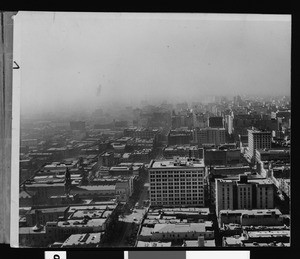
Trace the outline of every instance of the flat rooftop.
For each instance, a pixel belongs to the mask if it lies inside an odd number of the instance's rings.
[[[121,166],[113,166],[115,167],[110,167],[109,171],[110,170],[111,171],[128,171],[131,169],[129,167]]]
[[[276,237],[290,237],[290,231],[288,230],[279,230],[275,231],[252,231],[247,233],[250,239],[251,238],[259,238]]]
[[[198,240],[186,240],[185,243],[186,243],[186,247],[199,247],[198,242]],[[215,240],[204,240],[204,247],[213,247],[217,246],[215,244]]]
[[[264,179],[256,178],[258,179],[248,179],[248,182],[252,183],[256,183],[266,185],[272,185],[274,184],[271,179],[268,178]]]
[[[104,210],[78,210],[74,212],[69,218],[70,219],[83,219],[84,217],[95,218],[101,218],[103,214]]]
[[[277,215],[281,215],[281,214],[280,210],[276,209],[256,209],[252,210],[220,210],[220,215],[223,214],[235,214],[252,215],[269,215],[273,213],[275,213]]]
[[[198,150],[198,147],[196,146],[189,146],[183,145],[181,146],[169,146],[165,148],[164,147],[164,151],[170,151],[185,150]]]
[[[115,190],[116,186],[114,185],[91,185],[83,186],[84,185],[76,187],[82,189],[89,191],[102,191]]]
[[[60,227],[66,227],[64,228],[73,227],[79,228],[82,227],[99,227],[103,225],[105,223],[107,219],[105,218],[98,218],[94,219],[91,219],[85,222],[84,222],[81,220],[75,220],[61,221],[57,222],[57,226]]]
[[[149,213],[153,214],[157,214],[158,215],[160,211],[166,214],[174,214],[178,213],[181,214],[185,213],[190,214],[190,213],[195,214],[208,215],[210,212],[209,208],[190,207],[184,208],[178,208],[174,207],[176,208],[168,208],[154,209],[150,208],[149,211]]]
[[[64,213],[68,208],[68,206],[64,207],[60,207],[46,208],[31,209],[27,214],[35,214],[36,210],[40,211],[42,213]]]
[[[262,154],[290,154],[290,150],[288,149],[257,149],[255,150]]]
[[[98,205],[96,204],[87,205],[77,206],[70,206],[69,211],[69,213],[76,212],[74,211],[81,210],[113,210],[115,209],[117,205],[110,202],[110,203]]]
[[[171,247],[171,242],[150,242],[138,241],[137,246],[138,247]]]
[[[152,236],[152,231],[153,233],[154,228],[144,227],[142,227],[140,234],[140,236]]]
[[[205,223],[176,223],[174,224],[156,224],[153,230],[153,232],[162,233],[168,233],[172,232],[176,233],[195,232],[205,232]]]
[[[198,159],[194,161],[192,159],[191,161],[185,160],[181,160],[180,162],[176,162],[173,160],[171,160],[153,161],[150,165],[149,169],[153,168],[154,169],[163,168],[167,169],[168,168],[191,168],[204,167],[204,160],[202,159]]]
[[[101,239],[102,233],[85,233],[83,234],[74,234],[72,235],[68,238],[65,241],[62,245],[62,247],[75,246],[85,245],[89,245],[93,244],[95,245],[99,244]]]
[[[224,237],[224,242],[226,242],[226,244],[231,245],[241,245],[244,243],[241,241],[245,240],[245,238],[241,236],[238,236],[234,237]]]

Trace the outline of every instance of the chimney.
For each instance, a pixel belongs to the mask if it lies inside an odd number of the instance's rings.
[[[199,235],[198,238],[198,247],[204,247],[204,236],[203,235]]]

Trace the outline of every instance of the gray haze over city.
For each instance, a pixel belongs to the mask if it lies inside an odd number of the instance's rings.
[[[20,12],[15,19],[16,29],[15,37],[20,47],[20,60],[16,60],[20,66],[21,104],[21,113],[47,112],[83,110],[92,111],[97,108],[112,105],[139,105],[142,100],[159,103],[165,100],[169,102],[198,101],[204,96],[211,95],[290,95],[291,17],[276,15],[191,14],[85,13],[66,13]]]

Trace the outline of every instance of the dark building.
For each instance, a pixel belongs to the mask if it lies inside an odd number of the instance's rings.
[[[222,128],[224,127],[223,118],[224,117],[209,117],[209,127],[212,128]]]
[[[190,144],[190,143],[193,139],[193,135],[191,130],[170,130],[170,131],[168,134],[168,145],[179,145]]]

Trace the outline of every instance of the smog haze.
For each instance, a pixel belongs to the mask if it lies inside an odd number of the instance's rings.
[[[19,55],[16,55],[20,70],[14,73],[20,73],[21,105],[22,113],[38,111],[55,111],[79,109],[91,111],[98,108],[113,105],[138,105],[142,100],[153,101],[196,101],[204,95],[232,95],[236,94],[269,95],[290,95],[291,21],[289,16],[263,15],[238,15],[180,14],[76,13],[20,12],[15,19],[15,38],[19,47]]]

